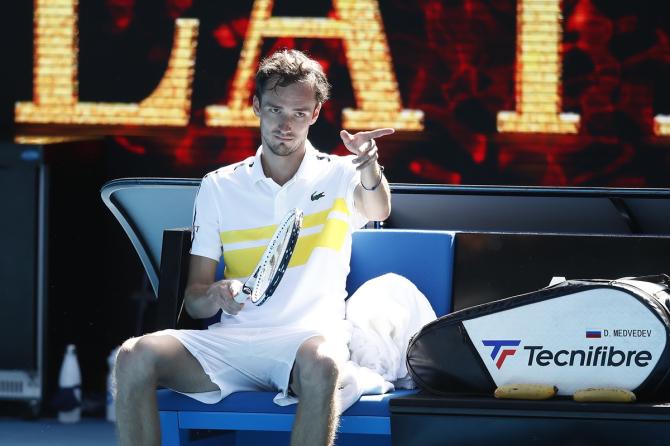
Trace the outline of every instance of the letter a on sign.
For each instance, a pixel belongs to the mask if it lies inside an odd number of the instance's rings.
[[[333,5],[339,19],[321,18],[271,17],[273,0],[254,0],[249,26],[233,82],[233,88],[227,105],[206,107],[206,125],[211,126],[258,126],[258,120],[250,106],[251,86],[260,54],[263,37],[338,38],[342,39],[355,97],[358,109],[343,109],[343,127],[351,129],[364,129],[380,127],[391,127],[404,130],[422,130],[423,111],[403,109],[396,78],[392,68],[391,58],[381,20],[378,2],[374,0],[333,0]]]

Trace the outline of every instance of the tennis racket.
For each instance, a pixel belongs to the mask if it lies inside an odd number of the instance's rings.
[[[288,212],[278,226],[257,266],[254,272],[242,286],[240,292],[233,298],[239,303],[244,303],[247,299],[257,306],[264,304],[267,300],[274,293],[284,274],[291,258],[302,226],[303,214],[300,209],[296,208]]]

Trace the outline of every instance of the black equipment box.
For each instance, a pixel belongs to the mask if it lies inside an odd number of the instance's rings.
[[[568,399],[558,399],[543,401],[501,400],[486,396],[459,396],[449,397],[420,393],[416,395],[395,398],[390,401],[392,446],[435,446],[439,445],[552,446],[577,445],[582,446],[667,445],[670,441],[670,403],[657,404],[649,403],[578,403]]]

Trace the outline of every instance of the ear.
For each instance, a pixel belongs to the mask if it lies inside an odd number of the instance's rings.
[[[259,98],[255,95],[254,94],[252,102],[252,106],[254,113],[257,117],[260,117],[260,102]]]
[[[310,125],[314,124],[317,120],[318,119],[322,104],[323,103],[318,103],[314,110],[310,121]]]

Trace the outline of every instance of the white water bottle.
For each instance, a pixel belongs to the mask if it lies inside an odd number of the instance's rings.
[[[69,344],[66,348],[65,354],[61,368],[59,378],[59,391],[65,396],[64,401],[68,402],[58,413],[58,420],[62,423],[75,423],[81,420],[81,374],[76,354],[76,349],[73,344]]]
[[[115,347],[110,353],[107,359],[108,365],[107,387],[106,408],[106,417],[107,421],[114,422],[116,421],[115,412],[115,391],[114,387],[115,385],[113,376],[114,370],[114,366],[119,347]]]

